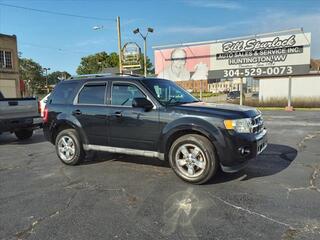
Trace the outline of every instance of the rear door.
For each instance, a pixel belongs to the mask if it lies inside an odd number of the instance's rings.
[[[99,82],[88,82],[83,85],[76,96],[73,107],[72,115],[77,118],[81,125],[88,139],[88,143],[94,145],[107,145],[107,130],[106,121],[108,110],[106,104],[106,96],[107,82]]]
[[[111,97],[110,101],[111,105],[109,107],[110,113],[108,122],[109,124],[109,145],[115,147],[135,149],[156,151],[156,142],[159,138],[159,114],[154,103],[154,109],[146,112],[144,108],[132,108],[132,102],[133,98],[140,97],[148,98],[147,94],[143,89],[143,87],[132,82],[118,81],[113,81],[111,88]]]

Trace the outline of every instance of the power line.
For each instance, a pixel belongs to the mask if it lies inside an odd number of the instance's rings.
[[[65,16],[69,17],[73,17],[87,19],[101,20],[106,21],[116,21],[116,19],[114,18],[105,18],[89,16],[78,15],[69,13],[65,13],[52,11],[40,9],[38,9],[26,7],[15,5],[3,3],[0,3],[0,5],[8,7],[16,8],[26,10],[33,11],[50,14],[57,15]]]
[[[45,49],[54,51],[62,53],[66,53],[81,54],[89,54],[93,52],[91,51],[79,51],[67,50],[62,48],[58,48],[54,47],[41,45],[25,42],[20,42],[19,44],[29,47],[36,48]]]

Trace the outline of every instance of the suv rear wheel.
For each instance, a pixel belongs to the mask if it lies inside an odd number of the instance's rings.
[[[177,175],[184,180],[188,182],[198,184],[202,184],[206,182],[213,177],[216,172],[218,168],[218,163],[213,145],[206,137],[200,135],[194,134],[189,134],[181,137],[174,141],[170,149],[169,154],[169,162],[172,168]]]
[[[83,160],[84,156],[84,152],[78,135],[75,129],[66,129],[58,133],[55,142],[56,152],[60,160],[65,164],[70,165],[74,165],[78,164]]]

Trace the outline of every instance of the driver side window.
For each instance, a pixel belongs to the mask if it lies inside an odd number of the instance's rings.
[[[139,89],[134,85],[130,84],[114,83],[112,86],[111,105],[118,106],[132,106],[132,100],[135,98],[145,98],[146,96],[142,93],[140,89]]]

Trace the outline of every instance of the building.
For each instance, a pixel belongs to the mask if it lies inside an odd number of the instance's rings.
[[[183,88],[189,91],[190,92],[208,92],[208,81],[206,80],[187,80],[183,81],[177,81],[176,84],[177,84]]]
[[[17,40],[15,35],[10,35],[0,34],[0,90],[6,98],[13,97],[20,97],[21,95],[20,91],[19,76],[19,67],[17,47]]]
[[[292,98],[300,99],[304,99],[306,101],[320,101],[320,60],[314,60],[313,58],[310,62],[310,72],[306,74],[299,74],[291,76],[291,94]],[[276,76],[272,77],[265,77],[259,79],[259,101],[268,101],[272,99],[282,99],[288,97],[289,87],[289,76]]]
[[[227,81],[222,81],[214,83],[210,83],[209,86],[209,92],[216,93],[224,93],[232,91],[236,91],[240,89],[240,84],[235,82],[231,80],[225,80]]]

